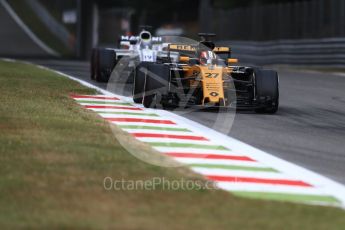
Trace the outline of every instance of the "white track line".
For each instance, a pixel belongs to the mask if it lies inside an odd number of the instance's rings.
[[[119,109],[115,109],[105,108],[107,109],[101,108],[102,109],[98,108],[89,108],[89,109],[98,113],[103,112],[101,111],[112,112],[127,112],[140,113],[144,114],[149,113],[143,110],[135,110]]]
[[[244,156],[246,155],[233,153],[231,151],[227,150],[214,150],[204,149],[190,148],[186,149],[182,148],[161,147],[153,147],[155,148],[159,151],[164,153],[168,152],[183,153],[207,154],[210,155],[214,154],[225,155],[229,155],[234,156],[232,155],[239,156]]]
[[[259,162],[244,161],[234,160],[225,160],[209,159],[203,158],[205,159],[199,158],[201,159],[191,158],[185,158],[173,157],[175,160],[181,163],[188,164],[201,164],[216,165],[220,165],[239,166],[253,167],[262,168],[269,168],[269,167]]]
[[[299,180],[295,178],[295,177],[277,172],[271,172],[251,171],[232,170],[222,169],[204,168],[196,167],[192,167],[192,170],[200,174],[205,175],[229,176],[236,177],[249,177],[253,178],[272,179],[278,179],[295,180]]]
[[[217,182],[217,186],[221,188],[226,190],[237,191],[244,191],[259,192],[261,191],[277,193],[281,192],[295,194],[316,195],[329,195],[327,192],[321,189],[317,189],[313,188],[305,187],[292,186],[282,185],[277,186],[275,185],[264,184],[258,185],[250,183],[246,183],[240,182],[242,183],[234,182]]]
[[[128,129],[124,128],[122,129],[129,133],[144,133],[155,134],[178,135],[198,136],[200,136],[199,135],[192,132],[177,131],[161,130],[156,130],[138,129]]]
[[[128,118],[138,118],[143,119],[158,120],[162,120],[162,117],[149,116],[145,116],[143,113],[143,115],[139,115],[139,118],[138,115],[124,114],[126,115],[122,114],[114,114],[104,113],[98,112],[99,115],[104,118],[123,118],[125,116]]]
[[[158,142],[167,143],[183,143],[198,144],[210,146],[214,146],[215,145],[211,142],[203,140],[187,140],[172,138],[149,138],[135,137],[139,140],[146,143],[160,143]]]
[[[111,102],[119,102],[119,100],[115,99],[111,98],[113,97],[108,97],[107,99],[97,98],[82,98],[74,97],[72,96],[73,99],[79,102],[87,101],[98,102],[106,102],[104,103]]]
[[[129,125],[146,126],[152,126],[164,128],[175,128],[179,127],[175,124],[154,124],[142,122],[124,122],[112,121],[110,122],[118,125]]]

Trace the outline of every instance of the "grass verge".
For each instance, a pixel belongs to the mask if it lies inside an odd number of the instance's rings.
[[[103,189],[103,179],[108,176],[114,179],[137,180],[151,180],[158,177],[168,180],[198,179],[197,175],[192,174],[185,170],[170,169],[153,166],[139,161],[121,147],[113,135],[108,123],[101,119],[94,113],[84,110],[68,97],[69,93],[90,94],[95,92],[77,83],[50,72],[30,65],[0,61],[0,76],[1,94],[0,119],[0,223],[1,229],[140,229],[236,229],[257,230],[296,229],[313,230],[324,229],[341,230],[345,225],[345,211],[335,208],[302,205],[296,204],[246,199],[233,196],[229,193],[217,190],[163,190],[161,186],[155,190],[119,191]]]

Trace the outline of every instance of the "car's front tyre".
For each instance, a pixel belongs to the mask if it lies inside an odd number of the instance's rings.
[[[277,71],[269,70],[255,69],[254,72],[255,78],[256,100],[258,104],[259,107],[254,112],[261,113],[273,114],[277,112],[279,107],[279,79]]]

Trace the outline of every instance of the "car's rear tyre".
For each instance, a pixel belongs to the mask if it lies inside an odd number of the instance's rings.
[[[99,82],[108,82],[112,72],[116,64],[116,54],[114,50],[105,49],[99,48],[97,51],[97,58],[95,72],[95,80]]]
[[[167,92],[167,88],[169,83],[170,73],[170,68],[168,65],[153,63],[149,63],[147,68],[148,70],[146,75],[145,76],[145,87],[144,92],[143,103],[144,107],[148,108],[156,106],[154,102],[156,97],[156,103],[157,101],[157,94],[161,94]]]
[[[255,76],[256,94],[256,102],[257,100],[259,106],[255,111],[255,112],[260,113],[275,114],[278,110],[279,104],[279,80],[277,71],[269,70],[255,69],[254,72]]]

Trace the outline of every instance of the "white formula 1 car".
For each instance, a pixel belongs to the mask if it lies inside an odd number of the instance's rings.
[[[93,48],[91,58],[91,79],[100,82],[108,82],[111,75],[116,65],[122,57],[128,60],[128,68],[133,69],[140,63],[144,62],[149,63],[154,63],[160,60],[168,58],[173,59],[178,59],[178,53],[169,53],[163,50],[168,46],[168,43],[163,43],[162,38],[160,37],[153,37],[150,32],[144,29],[138,36],[122,36],[120,42],[120,49],[108,48]]]

